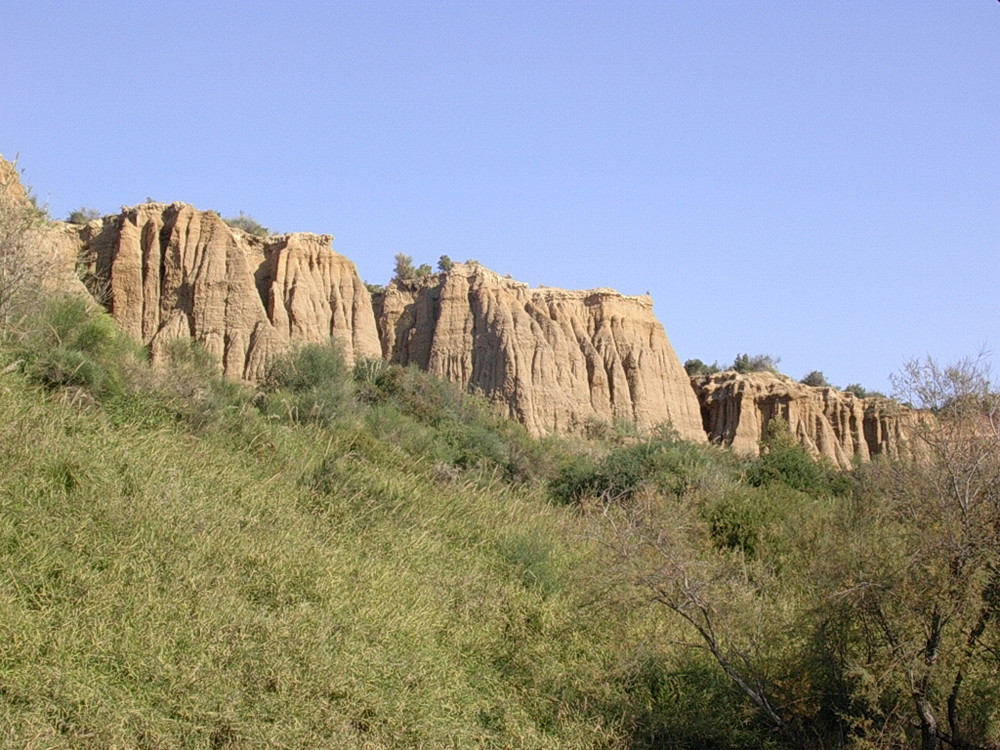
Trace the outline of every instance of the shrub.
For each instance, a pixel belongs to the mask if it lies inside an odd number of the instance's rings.
[[[860,398],[864,398],[868,397],[869,393],[866,389],[859,384],[856,383],[847,385],[844,389],[845,392],[850,393]]]
[[[25,196],[17,179],[16,171],[12,169],[8,177],[0,172],[0,324],[7,323],[22,312],[23,308],[37,297],[35,293],[55,264],[53,260],[54,251],[49,246],[43,231],[46,216],[31,200],[30,194]]]
[[[408,280],[416,277],[416,268],[414,267],[412,257],[398,252],[394,257],[395,261],[393,279],[403,281]]]
[[[715,483],[715,476],[720,470],[720,458],[709,449],[685,441],[667,438],[649,438],[644,442],[615,448],[600,460],[575,457],[561,468],[557,475],[549,484],[549,493],[556,499],[564,502],[580,500],[588,496],[607,501],[629,501],[644,488],[679,497]],[[721,472],[727,470],[723,461]]]
[[[705,364],[701,359],[690,359],[685,361],[684,368],[687,373],[690,377],[704,376],[714,374],[720,371],[717,361],[709,365]]]
[[[454,263],[448,255],[441,255],[438,261],[437,266],[439,271],[443,272],[447,272],[453,267]]]
[[[750,355],[741,353],[736,356],[732,365],[731,369],[739,373],[744,374],[752,372],[767,372],[778,373],[777,365],[780,361],[780,357],[775,357],[765,354]]]
[[[261,224],[253,217],[240,211],[238,215],[234,217],[224,217],[223,221],[231,227],[239,229],[252,235],[263,237],[270,234],[269,229]]]
[[[773,566],[781,563],[781,559],[790,552],[788,523],[799,525],[806,523],[803,511],[811,501],[808,494],[782,484],[773,484],[765,487],[735,486],[713,496],[702,510],[702,515],[708,524],[709,536],[715,548],[740,553],[748,559],[766,560]]]
[[[224,378],[215,359],[200,342],[185,338],[169,342],[166,352],[167,368],[150,368],[141,380],[133,376],[133,388],[137,407],[146,410],[149,414],[135,414],[130,418],[136,422],[155,420],[158,416],[172,423],[182,423],[195,432],[204,434],[227,423],[227,418],[239,414],[239,422],[244,423],[248,420],[245,408],[252,400],[251,393],[242,385]]]
[[[401,253],[394,255],[395,261],[393,279],[402,281],[429,276],[433,273],[432,267],[428,264],[422,264],[418,267],[414,267],[412,257]]]
[[[765,436],[761,443],[761,454],[748,464],[745,474],[746,481],[753,486],[763,486],[775,483],[782,483],[794,489],[811,494],[819,494],[839,491],[848,485],[839,480],[839,472],[816,461],[790,432],[786,421],[773,418],[767,425]]]
[[[99,210],[86,207],[81,207],[69,213],[65,221],[72,224],[86,224],[93,220],[100,219],[102,215]]]
[[[262,403],[265,412],[284,415],[294,423],[314,422],[328,425],[350,410],[353,403],[353,387],[351,375],[340,351],[335,346],[311,344],[301,347],[282,357],[275,359],[269,367],[262,384],[266,395]]]
[[[25,372],[35,381],[50,388],[74,387],[83,389],[95,397],[110,397],[122,394],[128,369],[146,357],[144,351],[119,330],[111,316],[80,297],[66,296],[52,299],[45,304],[40,314],[29,322],[18,341],[19,353],[23,359]]]
[[[832,387],[821,371],[815,370],[810,372],[799,381],[801,383],[808,386],[819,387]]]

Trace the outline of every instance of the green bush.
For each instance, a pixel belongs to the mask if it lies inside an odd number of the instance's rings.
[[[134,412],[128,419],[138,422],[161,419],[169,423],[180,424],[199,434],[204,434],[230,424],[234,419],[244,424],[251,420],[250,407],[253,395],[246,386],[224,378],[216,361],[200,342],[189,339],[177,339],[167,345],[164,366],[133,371],[130,403],[121,405],[123,409],[131,408]]]
[[[234,217],[224,217],[223,221],[231,227],[239,229],[252,235],[263,237],[270,235],[270,230],[259,222],[253,217],[240,211],[238,215]]]
[[[65,220],[67,223],[83,225],[102,217],[101,212],[96,209],[85,207],[80,208],[70,212]]]
[[[36,382],[53,389],[72,387],[84,390],[97,399],[122,395],[128,372],[145,358],[145,352],[118,329],[110,315],[80,297],[66,296],[53,299],[45,303],[41,311],[27,323],[17,340],[17,346],[26,374]]]
[[[815,370],[810,372],[800,380],[800,383],[808,386],[817,387],[832,387],[821,371]]]
[[[747,463],[745,478],[751,486],[763,486],[775,483],[782,483],[794,489],[811,494],[819,494],[844,491],[850,482],[837,470],[813,458],[791,433],[786,422],[780,419],[773,419],[768,424],[765,437],[761,444],[761,454]]]
[[[720,370],[718,363],[714,361],[710,366],[699,359],[689,359],[684,362],[684,368],[687,374],[692,377],[711,375],[719,372]]]
[[[778,373],[778,365],[780,361],[780,357],[775,357],[765,354],[752,355],[741,353],[736,356],[730,369],[742,374],[754,372],[767,372]]]
[[[264,397],[261,404],[265,413],[285,417],[296,424],[310,422],[329,425],[352,410],[354,389],[351,372],[339,350],[334,346],[312,344],[300,347],[272,362],[262,382]]]
[[[428,264],[422,264],[418,267],[414,267],[412,257],[398,252],[395,256],[394,273],[393,279],[403,281],[430,276],[433,272],[432,267]]]
[[[725,461],[709,447],[670,438],[649,438],[643,442],[614,448],[600,460],[574,457],[563,466],[556,477],[549,484],[549,492],[555,499],[565,502],[591,497],[607,501],[629,501],[644,488],[654,490],[660,493],[679,497],[715,483],[720,473],[726,474]]]
[[[783,559],[790,551],[788,540],[790,535],[789,524],[805,524],[806,508],[813,501],[809,494],[783,484],[772,484],[760,487],[737,485],[712,495],[704,505],[700,513],[708,525],[709,536],[716,549],[738,552],[749,560],[763,559],[773,566],[780,565]]]
[[[463,470],[498,471],[505,480],[525,482],[537,479],[543,481],[555,472],[555,440],[543,441],[533,439],[522,426],[500,416],[485,399],[465,392],[457,386],[416,368],[405,368],[380,361],[367,360],[357,363],[354,372],[357,400],[376,409],[371,418],[378,419],[381,429],[390,431],[412,450],[428,452],[438,462]]]

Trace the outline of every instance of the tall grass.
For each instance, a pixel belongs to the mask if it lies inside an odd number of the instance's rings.
[[[276,363],[260,390],[224,382],[198,345],[175,343],[169,369],[152,368],[100,311],[64,299],[46,305],[37,318],[0,342],[0,747],[37,748],[659,748],[776,748],[786,745],[683,619],[664,605],[685,584],[703,600],[726,653],[778,697],[791,725],[817,747],[863,746],[880,710],[852,697],[853,681],[827,643],[837,623],[818,603],[814,549],[831,550],[842,509],[860,503],[859,484],[815,464],[783,435],[773,435],[764,456],[745,462],[718,448],[680,442],[666,432],[647,437],[607,428],[605,441],[534,440],[479,401],[423,373],[369,361],[349,369],[333,348],[307,347]],[[834,634],[847,643],[856,631],[846,625]]]
[[[507,469],[511,443],[528,439],[502,430],[489,450],[458,441],[451,431],[473,419],[448,418],[449,429],[426,435],[430,453],[375,431],[380,419],[429,428],[416,403],[420,389],[407,390],[408,405],[343,400],[357,386],[343,383],[335,407],[321,419],[254,406],[252,394],[227,390],[194,364],[166,382],[128,352],[103,364],[122,366],[117,388],[106,388],[103,379],[71,381],[38,376],[46,348],[28,339],[4,359],[22,363],[0,377],[0,743],[25,748],[478,747],[627,747],[642,717],[628,665],[646,627],[593,585],[598,550],[585,538],[583,519],[547,503],[543,484],[517,480]],[[274,389],[265,398],[294,398],[296,391]],[[104,325],[82,314],[77,327]],[[492,434],[489,419],[474,431]]]

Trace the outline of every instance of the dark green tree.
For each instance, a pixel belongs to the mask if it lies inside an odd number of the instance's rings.
[[[801,383],[809,386],[818,387],[831,387],[831,384],[827,380],[822,372],[817,370],[815,370],[810,372],[801,379]]]
[[[778,372],[777,366],[780,361],[780,357],[775,357],[765,354],[760,354],[752,355],[741,353],[736,356],[731,369],[739,373],[744,374],[752,372]]]

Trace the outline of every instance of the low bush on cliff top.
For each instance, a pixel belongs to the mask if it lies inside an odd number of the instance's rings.
[[[270,234],[270,230],[259,222],[253,217],[241,211],[237,216],[225,217],[222,220],[229,226],[243,231],[256,236],[265,237]]]

